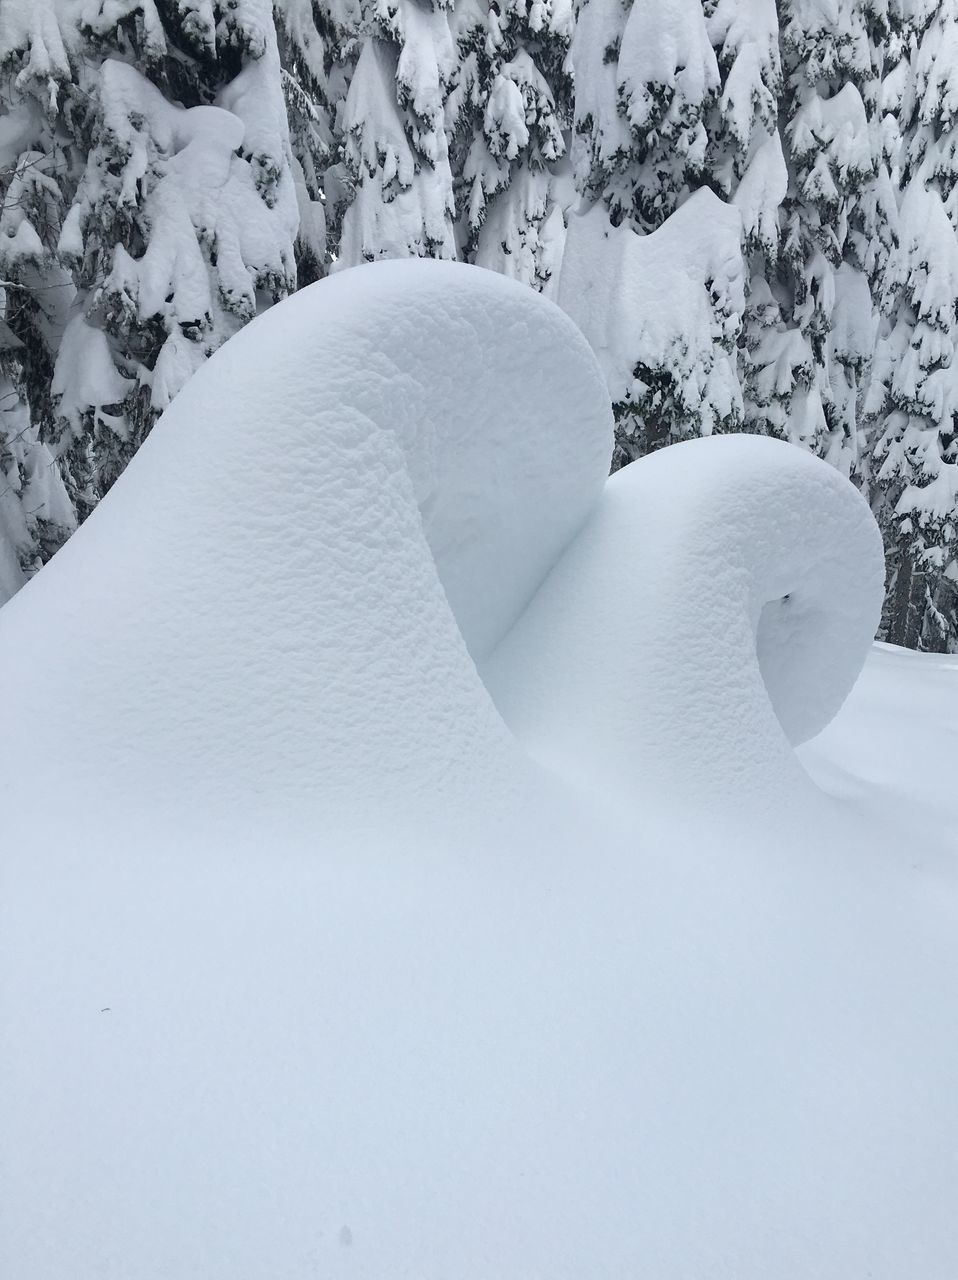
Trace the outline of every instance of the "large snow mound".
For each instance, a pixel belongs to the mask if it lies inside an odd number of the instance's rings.
[[[536,756],[572,780],[588,777],[588,789],[643,802],[645,791],[728,793],[747,785],[757,797],[801,780],[792,747],[818,733],[836,714],[861,669],[879,620],[885,564],[879,534],[865,501],[834,469],[791,445],[767,438],[741,435],[697,440],[660,451],[612,476],[590,522],[555,568],[517,625],[482,670],[506,721]]]
[[[48,741],[77,744],[65,779],[82,809],[121,781],[123,801],[176,803],[196,792],[255,804],[257,796],[297,793],[311,804],[422,790],[454,768],[465,775],[508,755],[506,736],[462,644],[480,657],[502,638],[601,493],[612,446],[611,414],[601,374],[585,340],[559,308],[492,272],[447,263],[391,262],[344,273],[302,292],[255,321],[212,357],[168,410],[114,491],[52,564],[0,616],[6,733],[0,751],[8,777]]]

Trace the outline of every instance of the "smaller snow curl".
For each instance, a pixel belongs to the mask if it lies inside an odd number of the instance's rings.
[[[627,805],[659,795],[779,794],[802,776],[791,748],[816,734],[836,714],[861,669],[880,615],[884,568],[880,537],[866,503],[835,470],[794,446],[764,437],[736,435],[691,441],[659,452],[614,475],[593,518],[485,669],[485,680],[508,724],[539,758],[564,775]]]

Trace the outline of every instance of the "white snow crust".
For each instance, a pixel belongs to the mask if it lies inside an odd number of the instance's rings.
[[[661,452],[604,483],[612,430],[601,370],[571,321],[539,296],[492,273],[453,264],[399,261],[347,271],[282,303],[230,340],[188,384],[112,491],[57,557],[0,612],[4,890],[0,896],[0,1274],[30,1280],[580,1280],[950,1278],[958,1262],[958,1038],[951,1015],[958,931],[954,805],[945,780],[902,746],[919,737],[934,758],[954,757],[958,670],[880,648],[829,729],[801,749],[806,775],[791,749],[837,711],[865,654],[880,592],[877,535],[851,485],[795,448],[763,439],[713,438]],[[882,800],[881,744],[895,738],[896,801]]]

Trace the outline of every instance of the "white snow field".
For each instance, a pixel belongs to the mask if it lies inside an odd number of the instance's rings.
[[[704,440],[653,456],[605,482],[612,423],[599,365],[568,317],[530,290],[475,267],[404,261],[348,270],[283,302],[226,343],[177,398],[114,490],[49,566],[0,611],[4,839],[0,934],[0,1276],[26,1280],[953,1280],[958,1271],[958,1022],[953,1015],[958,939],[955,761],[958,661],[869,647],[881,593],[880,545],[863,502],[835,472],[788,445],[744,437]]]

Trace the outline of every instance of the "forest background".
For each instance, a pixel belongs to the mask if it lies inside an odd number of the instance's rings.
[[[462,259],[507,274],[551,295],[581,324],[605,369],[618,423],[613,469],[666,444],[719,430],[782,436],[826,458],[865,492],[883,532],[889,573],[881,637],[914,648],[958,652],[958,0],[531,0],[0,0],[0,602],[13,594],[58,548],[111,486],[163,410],[200,364],[255,314],[314,279],[367,260],[414,255]],[[263,422],[261,454],[249,466],[270,467],[270,423]]]

